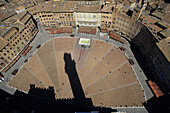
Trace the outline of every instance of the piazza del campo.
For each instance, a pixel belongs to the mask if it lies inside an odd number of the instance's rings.
[[[170,111],[170,29],[170,5],[168,0],[0,0],[0,107],[0,113],[161,113]]]

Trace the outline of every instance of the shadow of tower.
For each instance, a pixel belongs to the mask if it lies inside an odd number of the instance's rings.
[[[65,72],[67,73],[71,86],[74,97],[74,99],[80,103],[84,104],[93,105],[91,100],[90,98],[86,98],[82,87],[77,73],[76,68],[76,64],[74,60],[72,60],[71,55],[70,53],[64,53],[65,68]]]

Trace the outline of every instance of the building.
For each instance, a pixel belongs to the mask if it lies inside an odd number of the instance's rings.
[[[34,38],[38,31],[38,29],[31,15],[27,13],[22,13],[19,15],[17,15],[16,19],[18,20],[16,24],[15,25],[18,29],[23,39],[26,40],[27,44],[29,42]]]
[[[43,26],[47,27],[51,27],[56,26],[54,27],[65,26],[75,26],[75,17],[73,11],[74,8],[77,3],[78,2],[59,2],[57,1],[53,2],[50,1],[46,2],[38,3],[38,7],[36,7],[36,11],[35,11],[38,18]]]
[[[56,23],[56,26],[73,26],[77,25],[75,23],[75,18],[73,10],[74,12],[74,8],[77,4],[77,2],[75,1],[71,2],[67,1],[69,2],[53,2],[52,13],[53,11],[53,17]]]
[[[155,37],[156,38],[158,39],[156,40],[161,40],[166,36],[162,35],[161,36],[161,32],[166,29],[167,29],[168,25],[164,22],[162,22],[158,19],[154,17],[153,18],[150,14],[149,16],[146,12],[143,12],[139,20],[139,22],[146,26],[152,33]]]
[[[158,80],[156,81],[160,81],[161,79],[161,84],[164,89],[168,92],[170,92],[170,75],[169,77],[170,69],[170,48],[169,50],[170,46],[169,44],[170,42],[170,37],[167,38],[162,40],[158,43],[157,42],[158,50],[159,51],[158,53],[156,48],[155,53],[153,56],[155,55],[153,62],[153,64],[154,64],[156,68],[155,67],[155,72],[160,76],[156,76],[154,77]],[[163,86],[167,86],[167,88],[165,87]]]
[[[101,30],[111,30],[112,26],[112,18],[113,6],[115,5],[111,4],[106,5],[108,4],[102,6],[104,7],[101,9],[101,28],[100,26]]]
[[[55,25],[55,21],[53,17],[52,8],[52,2],[50,1],[46,1],[48,2],[44,2],[38,3],[35,10],[36,10],[35,13],[36,11],[36,16],[37,16],[42,26],[51,26]]]
[[[138,21],[141,14],[141,10],[142,12],[141,8],[137,7],[136,7],[132,10],[129,11],[133,13],[128,15],[132,15],[131,16],[129,27],[128,35],[130,39],[133,37],[134,37],[139,33],[137,29],[140,28],[141,28],[140,25],[137,24],[137,20]]]
[[[120,33],[130,39],[130,38],[135,36],[138,32],[137,33],[135,28],[139,26],[137,25],[136,24],[140,14],[140,9],[138,8],[131,8],[126,6],[126,5],[124,6],[116,4],[115,5],[113,8],[112,17],[112,31],[119,33]]]
[[[170,91],[170,78],[169,73],[170,73],[169,69],[170,65],[169,60],[169,38],[163,40],[159,42],[157,40],[151,32],[147,28],[143,26],[140,31],[132,40],[138,48],[145,60],[145,61],[146,67],[149,71],[149,77],[155,81],[156,81],[158,85],[159,85],[162,90],[169,93]]]
[[[92,27],[96,28],[100,27],[101,21],[101,15],[100,11],[101,7],[101,4],[93,4],[90,2],[79,2],[81,3],[77,4],[74,10],[74,13],[77,27]]]
[[[8,43],[8,42],[1,37],[0,40],[0,69],[4,68],[15,56],[14,50],[13,49]]]
[[[11,62],[13,61],[16,56],[20,53],[25,46],[29,44],[32,39],[34,38],[38,31],[37,27],[34,21],[33,20],[32,16],[29,14],[24,10],[25,11],[18,12],[18,15],[17,13],[13,13],[7,12],[12,15],[9,15],[3,18],[3,20],[1,20],[0,27],[1,31],[1,35],[0,39],[2,44],[1,43],[0,54],[1,58],[0,59],[0,70],[1,70]]]
[[[129,31],[128,30],[130,23],[130,18],[127,14],[126,16],[126,13],[118,13],[115,21],[114,28],[115,31],[120,32],[124,34],[127,34]]]
[[[26,12],[26,9],[24,7],[20,6],[15,9],[15,10],[17,13],[18,14],[24,12]]]
[[[6,40],[8,43],[13,49],[15,54],[13,55],[16,55],[24,46],[24,42],[22,42],[22,41],[21,37],[22,39],[21,35],[15,27],[13,27],[9,30],[2,36],[4,40]]]
[[[31,2],[26,2],[24,5],[24,6],[26,10],[27,11],[32,15],[34,15],[36,12],[36,6],[34,2],[33,1]]]

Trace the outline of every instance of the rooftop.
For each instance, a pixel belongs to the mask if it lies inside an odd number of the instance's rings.
[[[167,37],[170,37],[170,28],[168,29],[163,30],[160,32],[163,36]]]
[[[110,5],[105,5],[101,10],[101,12],[107,12],[112,13],[112,9],[114,5],[115,4],[108,4]]]
[[[76,12],[86,12],[89,13],[87,12],[95,13],[99,13],[101,9],[101,5],[100,4],[90,5],[78,4],[76,8],[73,10]]]
[[[50,1],[46,2],[42,2],[37,4],[39,5],[36,6],[36,12],[47,11],[45,12],[52,11],[52,2]]]
[[[20,33],[25,27],[24,25],[20,23],[16,23],[15,25],[16,29],[17,27]]]
[[[130,19],[130,15],[129,17],[125,12],[120,12],[122,13],[118,13],[118,16],[128,19]]]
[[[0,51],[2,49],[8,44],[7,41],[3,40],[1,36],[0,39]]]
[[[72,1],[68,1],[64,3],[63,3],[56,1],[57,2],[53,2],[52,5],[52,11],[55,12],[73,12],[74,7],[75,7],[78,2],[74,1],[70,2]]]
[[[25,7],[20,6],[16,8],[16,10],[20,10],[24,8]]]
[[[17,29],[13,27],[7,31],[3,36],[3,39],[8,40],[8,38],[12,36],[14,33],[15,35],[16,30]]]
[[[13,10],[1,10],[0,13],[0,21],[2,21],[16,14],[17,13]]]
[[[25,24],[31,16],[30,14],[26,13],[26,15],[24,15],[24,16],[20,21]]]
[[[153,8],[153,9],[157,7],[155,3],[153,2],[148,5]]]
[[[24,7],[27,8],[31,7],[35,5],[33,2],[27,1],[24,3]]]
[[[162,40],[158,43],[157,44],[159,48],[165,56],[170,63],[170,37],[167,38]]]
[[[152,14],[152,15],[157,17],[160,18],[164,15],[163,13],[157,10],[155,10]]]
[[[162,18],[162,20],[170,24],[170,12],[169,12],[165,14]]]
[[[169,26],[166,22],[160,21],[157,23],[160,24],[160,25],[165,27],[166,28],[170,27]]]

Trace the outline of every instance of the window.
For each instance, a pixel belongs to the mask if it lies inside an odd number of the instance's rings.
[[[6,53],[4,53],[4,56],[6,56]]]
[[[96,18],[96,15],[93,15],[93,18]]]

